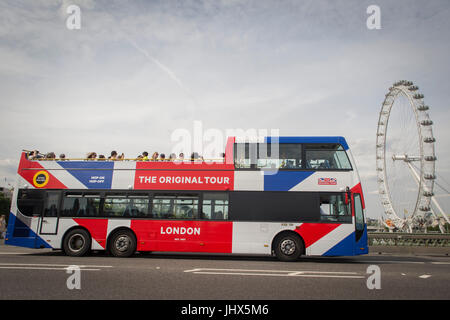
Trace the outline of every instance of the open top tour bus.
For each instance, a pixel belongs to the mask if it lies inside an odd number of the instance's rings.
[[[132,255],[135,251],[172,252],[187,252],[276,255],[282,261],[293,261],[302,256],[350,256],[368,253],[367,230],[364,215],[364,198],[358,173],[346,140],[342,137],[267,137],[261,142],[248,142],[231,136],[227,141],[224,160],[209,162],[195,159],[167,161],[50,160],[30,160],[26,152],[22,153],[18,170],[18,177],[13,196],[5,243],[9,245],[37,248],[61,249],[69,256],[83,256],[91,250],[108,250],[112,255],[123,257]]]

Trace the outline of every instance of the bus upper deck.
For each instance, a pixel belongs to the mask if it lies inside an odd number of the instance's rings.
[[[26,152],[22,154],[18,170],[20,181],[19,185],[34,188],[59,189],[130,189],[231,190],[253,190],[257,191],[270,190],[287,191],[291,189],[308,191],[352,188],[359,183],[358,172],[354,170],[355,164],[344,137],[266,137],[263,142],[249,142],[232,137],[227,140],[224,159],[210,161],[191,159],[183,161],[137,161],[125,160],[119,161],[65,160],[27,160]]]

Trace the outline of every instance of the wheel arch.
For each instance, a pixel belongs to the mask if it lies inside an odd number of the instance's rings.
[[[110,241],[113,235],[118,232],[121,231],[130,231],[131,233],[134,237],[136,241],[136,247],[138,239],[136,234],[130,227],[124,226],[119,226],[112,230],[111,230],[107,236],[105,247],[105,250],[108,251],[110,250]]]
[[[306,251],[305,242],[302,236],[298,233],[293,230],[284,230],[279,232],[273,237],[271,245],[271,252],[274,252],[275,248],[275,245],[280,237],[287,235],[291,235],[296,237],[301,241],[302,245],[302,255],[306,254]]]
[[[85,231],[86,231],[89,236],[91,240],[91,248],[92,246],[92,236],[88,229],[87,228],[80,225],[76,225],[71,227],[66,230],[61,238],[60,244],[60,248],[63,249],[64,241],[68,233],[72,231],[73,230],[77,229],[81,229]]]

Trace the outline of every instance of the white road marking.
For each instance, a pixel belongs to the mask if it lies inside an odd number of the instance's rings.
[[[371,261],[362,260],[358,261],[358,262],[374,264],[375,263],[380,264],[387,263],[394,264],[392,263],[409,264],[425,264],[425,262],[417,261],[394,261],[396,260],[388,261],[389,260]]]
[[[284,273],[296,273],[300,272],[304,273],[335,274],[359,274],[356,272],[343,272],[335,271],[337,272],[319,271],[308,271],[298,270],[294,271],[284,270],[271,270],[249,269],[231,269],[211,268],[195,268],[197,269],[186,270],[183,272],[194,272],[206,270],[209,271],[229,271],[250,272],[257,272]]]
[[[431,277],[431,275],[425,274],[420,276],[418,277],[424,279]]]
[[[365,276],[360,275],[356,272],[345,272],[309,271],[299,271],[277,270],[262,270],[240,269],[225,269],[203,268],[198,268],[194,269],[188,270],[183,271],[196,274],[223,275],[229,275],[252,276],[266,276],[289,277],[306,277],[329,278],[365,278]]]
[[[89,267],[96,268],[112,268],[112,266],[96,265],[79,265],[74,263],[70,264],[50,264],[30,263],[0,263],[0,266],[35,266],[54,267],[68,267],[74,265],[75,265],[81,268]]]
[[[66,268],[61,268],[43,267],[36,267],[28,266],[24,267],[18,266],[0,266],[0,269],[4,269],[23,270],[61,270],[65,271],[67,270],[67,266]],[[100,271],[101,269],[82,268],[81,271]]]
[[[0,269],[24,270],[59,270],[66,271],[69,267],[76,264],[41,264],[9,263],[0,263]],[[100,271],[100,268],[112,268],[112,266],[108,266],[86,265],[77,265],[81,271]]]
[[[22,255],[31,254],[33,253],[17,252],[0,252],[0,255]]]
[[[327,275],[323,275],[315,274],[317,275],[309,274],[295,274],[297,275],[289,274],[272,274],[274,273],[269,274],[259,273],[250,273],[222,272],[193,272],[196,274],[200,274],[221,275],[234,275],[255,276],[268,276],[289,277],[305,277],[326,278],[366,278],[363,276],[359,276]]]
[[[432,264],[441,265],[450,265],[450,262],[431,262]]]

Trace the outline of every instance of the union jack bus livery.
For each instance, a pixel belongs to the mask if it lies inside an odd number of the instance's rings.
[[[69,256],[82,256],[93,250],[108,250],[112,255],[122,257],[139,252],[189,252],[274,255],[282,261],[293,261],[302,256],[350,256],[368,253],[367,231],[364,214],[364,198],[358,173],[346,140],[342,137],[267,137],[260,141],[252,142],[232,137],[227,140],[224,159],[219,161],[180,160],[159,162],[151,161],[30,160],[24,151],[21,156],[16,187],[14,191],[5,244],[24,247],[61,249]]]

